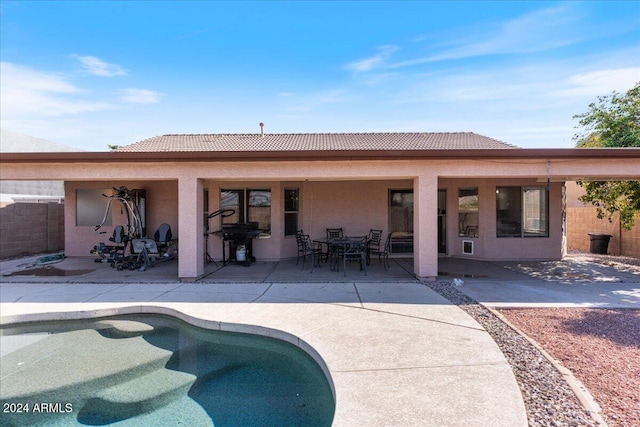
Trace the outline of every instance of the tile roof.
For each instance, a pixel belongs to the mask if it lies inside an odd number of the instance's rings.
[[[266,151],[274,152],[283,151],[360,151],[405,150],[510,149],[518,147],[494,139],[470,132],[458,132],[454,133],[319,133],[297,134],[235,134],[171,134],[158,136],[144,140],[120,148],[116,151],[125,152],[235,152],[251,151],[255,152]]]

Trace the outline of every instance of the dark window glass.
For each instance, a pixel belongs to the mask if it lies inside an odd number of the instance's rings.
[[[298,224],[299,212],[299,189],[295,188],[295,189],[284,189],[284,208],[285,212],[284,221],[284,228],[285,236],[294,236],[299,228]]]
[[[413,253],[413,211],[414,207],[413,200],[413,190],[389,190],[389,229],[392,234],[391,247],[392,252],[399,253]]]
[[[521,237],[522,227],[521,221],[522,213],[522,193],[521,187],[497,187],[496,192],[496,233],[497,237]]]
[[[548,222],[548,192],[545,187],[541,186],[537,187],[496,187],[496,233],[497,237],[548,237],[549,233]]]

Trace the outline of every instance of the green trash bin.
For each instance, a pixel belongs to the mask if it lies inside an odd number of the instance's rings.
[[[590,253],[597,254],[607,254],[608,250],[608,246],[610,239],[613,235],[593,233],[589,233],[590,239]]]

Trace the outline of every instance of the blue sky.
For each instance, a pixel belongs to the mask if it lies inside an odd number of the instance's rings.
[[[0,1],[1,109],[1,128],[88,150],[105,151],[108,144],[123,145],[165,133],[258,133],[260,121],[270,133],[356,132],[443,132],[472,131],[523,147],[574,147],[575,115],[583,112],[600,95],[626,91],[640,80],[640,1],[541,2],[333,1],[329,2],[105,1]]]

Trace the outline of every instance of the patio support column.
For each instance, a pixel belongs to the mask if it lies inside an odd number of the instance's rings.
[[[437,276],[438,264],[437,235],[437,209],[438,179],[436,175],[421,175],[414,178],[414,273],[418,278],[433,279]]]
[[[204,239],[203,216],[203,185],[201,180],[196,177],[189,176],[179,178],[178,183],[178,207],[179,211],[178,218],[179,229],[178,244],[178,275],[180,279],[188,281],[200,278],[204,272]]]

